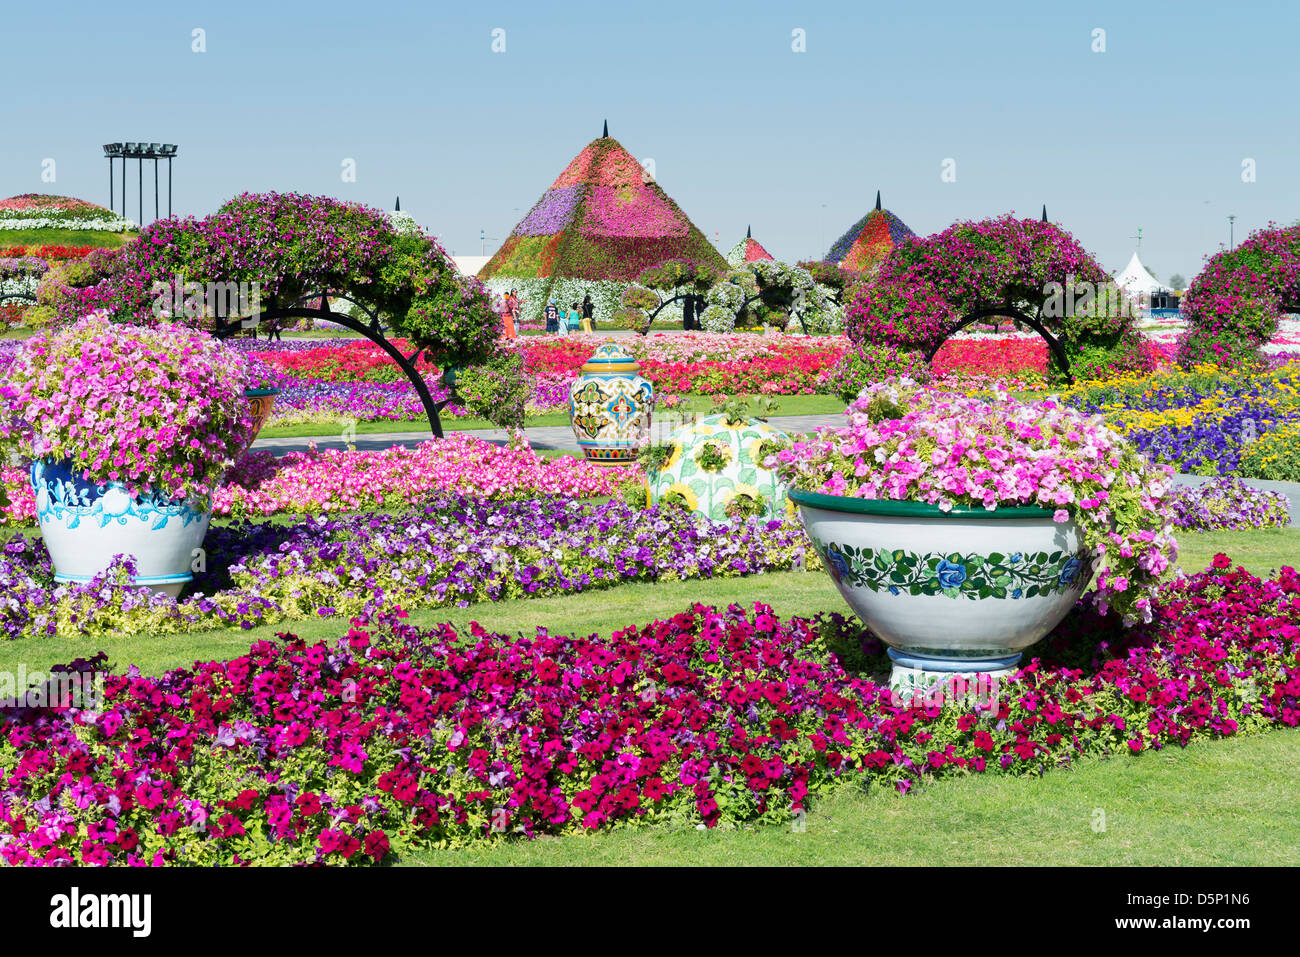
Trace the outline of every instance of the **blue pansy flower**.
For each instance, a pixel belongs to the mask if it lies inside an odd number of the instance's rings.
[[[958,588],[966,579],[966,571],[963,565],[950,562],[945,559],[941,559],[936,570],[938,582],[942,588]]]
[[[1082,561],[1076,557],[1072,557],[1067,561],[1063,567],[1059,577],[1059,583],[1062,585],[1071,585],[1077,577],[1082,566]]]

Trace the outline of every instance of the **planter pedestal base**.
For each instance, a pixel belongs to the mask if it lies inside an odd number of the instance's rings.
[[[929,703],[940,704],[953,697],[987,704],[996,697],[998,684],[1016,672],[1021,652],[996,657],[936,657],[898,650],[891,647],[887,652],[892,664],[889,685],[897,704],[905,705],[917,699],[935,699]],[[959,679],[950,683],[948,679]]]

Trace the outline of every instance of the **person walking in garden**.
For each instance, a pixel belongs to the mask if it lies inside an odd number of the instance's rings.
[[[553,334],[559,332],[559,311],[554,299],[547,304],[544,311],[545,323],[545,332]]]
[[[594,305],[588,292],[584,296],[581,307],[583,322],[582,328],[584,332],[594,332]]]
[[[696,307],[695,296],[692,294],[687,294],[683,304],[683,327],[684,331],[690,331],[695,327]]]
[[[517,334],[515,321],[518,315],[519,303],[515,290],[511,289],[505,296],[503,313],[504,325],[504,334],[506,338],[515,338]]]
[[[589,321],[583,314],[579,303],[575,301],[571,305],[569,313],[569,331],[576,332],[578,331],[587,332],[591,331]]]

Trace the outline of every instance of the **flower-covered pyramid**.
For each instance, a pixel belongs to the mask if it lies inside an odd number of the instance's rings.
[[[743,267],[746,263],[759,260],[775,260],[760,243],[752,238],[752,228],[747,228],[746,237],[734,246],[726,256],[726,261],[733,269]]]
[[[477,275],[494,293],[517,289],[525,302],[525,317],[535,317],[550,299],[565,307],[589,293],[597,306],[598,320],[616,310],[624,288],[645,269],[676,258],[725,268],[722,256],[622,145],[606,134],[590,143],[573,159]]]
[[[846,269],[857,271],[872,269],[904,238],[914,236],[914,232],[890,211],[882,209],[880,194],[878,190],[875,208],[857,222],[833,244],[825,257],[825,261],[837,264]]]

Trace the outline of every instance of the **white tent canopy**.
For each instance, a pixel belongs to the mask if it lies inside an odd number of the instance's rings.
[[[1115,283],[1133,295],[1149,295],[1159,292],[1169,291],[1167,287],[1154,278],[1140,260],[1136,250],[1125,269],[1115,276]]]

